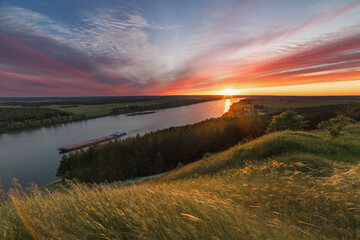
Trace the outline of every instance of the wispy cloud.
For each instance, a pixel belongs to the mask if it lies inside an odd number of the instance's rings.
[[[302,36],[304,32],[311,30],[315,26],[322,25],[329,21],[333,21],[352,11],[359,11],[360,3],[356,2],[347,5],[339,6],[317,12],[313,16],[294,22],[285,23],[278,27],[257,33],[247,34],[243,37],[228,37],[223,33],[228,28],[222,27],[215,35],[207,35],[206,38],[199,37],[197,44],[208,41],[222,43],[200,52],[187,62],[190,74],[163,88],[163,92],[174,93],[180,89],[184,92],[199,92],[229,85],[239,88],[256,87],[267,87],[338,81],[350,81],[360,79],[358,68],[360,64],[360,18],[346,27],[342,27],[333,32],[316,35],[312,38],[299,38],[298,35]],[[242,21],[236,20],[240,25]]]
[[[154,25],[149,23],[141,15],[128,13],[124,14],[115,10],[103,10],[83,13],[80,21],[73,25],[57,22],[44,15],[17,7],[7,7],[1,9],[0,25],[3,32],[28,46],[28,57],[35,58],[28,61],[24,54],[16,51],[10,52],[7,57],[2,56],[2,62],[31,68],[38,60],[40,65],[44,64],[43,56],[39,57],[35,52],[41,52],[51,57],[95,76],[98,81],[112,84],[116,84],[126,81],[141,85],[160,78],[161,59],[150,42],[146,29],[168,30],[169,26]],[[54,70],[54,65],[42,68],[43,73],[48,73]],[[10,41],[4,41],[2,48],[9,49]],[[15,58],[18,53],[20,57],[16,61],[9,62],[10,55]],[[23,62],[27,60],[27,66]],[[29,49],[33,49],[31,54]]]
[[[63,95],[142,94],[181,94],[193,92],[209,91],[229,84],[237,88],[279,86],[359,79],[360,55],[360,18],[355,13],[360,13],[360,5],[359,1],[337,2],[318,2],[314,4],[293,2],[294,6],[290,4],[269,3],[265,1],[238,1],[214,2],[210,1],[191,16],[184,15],[184,22],[152,20],[139,8],[102,8],[81,10],[71,21],[60,21],[48,15],[24,8],[3,4],[0,8],[0,75],[1,87],[0,94],[13,93],[21,93],[21,87],[37,94]],[[293,10],[293,14],[283,14]],[[193,20],[186,23],[185,18]]]

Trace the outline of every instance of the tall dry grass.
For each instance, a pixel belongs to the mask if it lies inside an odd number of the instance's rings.
[[[186,166],[160,179],[132,186],[98,185],[90,186],[75,182],[51,192],[38,189],[29,194],[23,194],[21,190],[13,190],[0,204],[0,238],[5,239],[360,239],[360,141],[360,124],[347,127],[344,135],[333,143],[326,142],[321,131],[305,133],[301,132],[286,132],[271,134],[221,153],[209,156],[195,163]]]

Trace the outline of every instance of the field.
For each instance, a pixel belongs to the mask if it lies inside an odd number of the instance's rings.
[[[219,154],[208,154],[202,159],[179,169],[157,179],[135,185],[123,186],[116,184],[87,185],[78,183],[69,183],[68,187],[50,191],[36,190],[27,195],[21,194],[21,190],[12,190],[4,199],[0,206],[0,238],[5,239],[360,239],[360,141],[360,123],[346,126],[344,134],[332,142],[325,140],[324,132],[317,130],[309,132],[275,132],[246,143],[239,144]]]
[[[55,109],[76,114],[83,114],[97,116],[103,116],[111,113],[114,108],[116,108],[128,106],[136,106],[134,105],[142,106],[146,106],[159,103],[159,101],[144,101],[146,102],[141,102],[131,103],[127,102],[123,103],[111,103],[107,104],[89,105],[81,105],[66,107],[63,106],[65,105],[50,105],[46,106],[46,108]]]
[[[330,105],[344,104],[348,104],[354,102],[360,102],[360,97],[358,96],[350,97],[352,96],[338,97],[309,97],[275,96],[249,96],[243,102],[242,106],[237,107],[252,107],[256,106],[257,110],[262,111],[267,113],[280,112],[284,110],[284,109],[312,107]]]

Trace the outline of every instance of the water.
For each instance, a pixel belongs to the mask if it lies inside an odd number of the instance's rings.
[[[58,179],[55,175],[61,156],[58,151],[59,147],[66,146],[88,140],[112,134],[117,131],[120,132],[127,132],[128,136],[141,135],[147,132],[167,128],[173,126],[177,126],[195,123],[209,118],[218,117],[228,110],[231,104],[240,99],[225,99],[163,110],[161,110],[153,114],[130,116],[123,115],[111,116],[77,122],[69,123],[22,132],[5,134],[0,134],[0,176],[1,182],[5,189],[8,188],[12,178],[17,178],[22,185],[33,182],[41,186]]]

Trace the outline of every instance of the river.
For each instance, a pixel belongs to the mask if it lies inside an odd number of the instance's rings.
[[[120,132],[126,132],[127,136],[142,135],[149,131],[153,131],[170,127],[196,123],[210,118],[219,117],[225,112],[227,112],[231,104],[240,99],[224,99],[220,100],[173,108],[160,110],[153,114],[130,116],[122,115],[110,116],[63,124],[26,131],[11,133],[0,134],[0,179],[4,189],[8,189],[12,178],[18,179],[19,183],[25,186],[29,183],[33,182],[41,186],[58,179],[55,175],[61,156],[58,150],[59,147],[65,146],[100,137],[112,134],[117,131]]]

